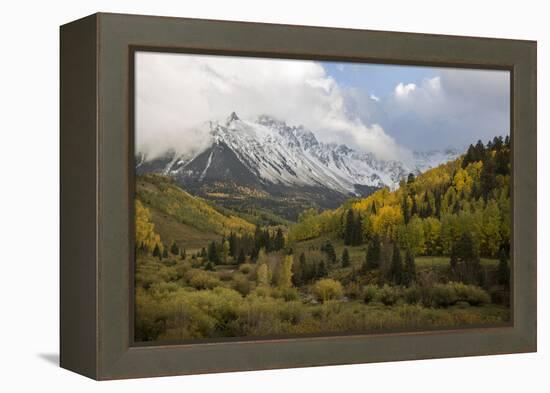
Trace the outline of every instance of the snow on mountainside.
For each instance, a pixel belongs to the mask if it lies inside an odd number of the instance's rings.
[[[443,152],[413,153],[414,161],[413,165],[398,161],[385,161],[377,159],[372,153],[359,152],[341,144],[319,142],[312,132],[301,126],[290,126],[283,122],[264,115],[254,121],[242,120],[233,112],[224,123],[210,121],[207,125],[213,140],[212,146],[193,157],[178,156],[173,150],[154,160],[147,160],[140,154],[136,159],[136,169],[138,173],[161,172],[175,178],[180,184],[223,181],[230,181],[245,185],[262,186],[302,187],[325,188],[346,195],[364,195],[363,190],[384,187],[396,188],[400,180],[411,172],[416,174],[458,157],[458,151],[448,150]]]

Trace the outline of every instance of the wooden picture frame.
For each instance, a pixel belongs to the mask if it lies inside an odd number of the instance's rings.
[[[252,370],[512,353],[536,351],[537,328],[536,275],[537,168],[536,161],[536,42],[528,41],[235,22],[99,13],[61,26],[61,270],[60,315],[61,337],[60,362],[62,367],[98,380],[231,371]],[[133,163],[132,70],[132,55],[137,48],[155,48],[162,51],[300,59],[331,60],[412,65],[429,65],[510,70],[511,76],[512,195],[513,212],[512,261],[512,325],[504,327],[483,327],[467,329],[254,340],[231,340],[223,342],[168,345],[136,345],[133,341]]]

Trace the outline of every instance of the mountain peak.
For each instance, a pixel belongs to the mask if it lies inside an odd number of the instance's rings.
[[[412,162],[379,160],[371,153],[365,153],[341,144],[319,141],[314,133],[305,127],[292,125],[269,115],[262,115],[253,120],[242,121],[235,112],[231,112],[225,123],[217,121],[209,122],[212,145],[198,155],[191,157],[178,156],[173,153],[150,165],[146,165],[147,157],[139,157],[137,163],[142,174],[148,171],[161,171],[177,178],[181,183],[206,181],[205,173],[212,174],[219,171],[218,178],[231,179],[236,182],[260,185],[264,187],[278,186],[291,187],[323,187],[344,195],[363,193],[355,186],[382,187],[396,187],[401,179],[410,172],[419,173],[456,157],[449,152],[415,153]]]
[[[234,110],[229,116],[226,121],[226,126],[229,126],[233,121],[240,120],[240,119],[235,112]]]
[[[286,123],[266,114],[261,114],[263,115],[258,116],[256,122],[259,124],[270,127],[283,128],[287,127]]]

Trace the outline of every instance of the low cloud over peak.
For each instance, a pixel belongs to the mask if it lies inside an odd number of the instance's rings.
[[[320,63],[309,61],[173,54],[144,52],[136,54],[136,149],[151,157],[171,148],[181,153],[193,153],[211,144],[207,128],[200,125],[209,121],[224,121],[230,113],[237,112],[242,119],[253,119],[265,113],[294,125],[302,125],[314,132],[321,141],[342,143],[373,153],[383,159],[396,159],[404,152],[379,124],[365,122],[346,106],[345,93],[335,80],[328,74]]]
[[[387,87],[387,91],[376,89],[376,94],[366,85],[354,84],[353,78],[364,73],[363,80],[368,80],[369,67],[359,64],[335,66],[333,75],[329,73],[326,64],[312,61],[140,52],[136,54],[136,149],[152,158],[172,148],[182,154],[195,154],[211,144],[208,121],[224,123],[233,111],[243,119],[257,119],[259,115],[266,114],[296,126],[301,125],[314,132],[320,141],[342,143],[359,150],[373,153],[380,159],[406,159],[412,150],[430,150],[464,146],[479,139],[484,140],[509,133],[509,73],[505,71],[492,71],[443,68],[425,68],[427,77],[416,80],[403,79]],[[393,65],[382,72],[377,78],[400,75]],[[342,82],[344,77],[349,77],[349,83]]]

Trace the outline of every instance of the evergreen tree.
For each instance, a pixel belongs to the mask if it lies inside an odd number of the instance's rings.
[[[269,231],[266,229],[263,233],[263,242],[266,252],[268,252],[272,251],[271,237]]]
[[[499,175],[504,175],[502,176],[510,175],[510,151],[506,149],[501,149],[496,152],[494,162],[495,160],[495,173]]]
[[[278,228],[276,234],[274,241],[274,250],[278,251],[279,250],[283,249],[285,245],[285,241],[283,233],[281,228]]]
[[[413,173],[409,173],[407,177],[407,184],[411,184],[414,183],[415,179],[415,177]]]
[[[508,255],[505,248],[502,247],[499,254],[498,275],[498,280],[499,284],[508,287],[510,279],[510,270],[508,264]]]
[[[461,166],[463,169],[467,167],[470,163],[472,163],[476,161],[476,151],[473,145],[471,143],[462,161]]]
[[[481,195],[480,189],[479,182],[475,181],[477,182],[473,182],[472,187],[471,196],[473,200],[477,200]]]
[[[254,237],[255,249],[258,250],[265,246],[264,242],[263,241],[263,234],[260,227],[258,226],[256,226]]]
[[[352,245],[354,239],[355,223],[354,214],[352,209],[348,209],[345,222],[344,235],[344,244],[347,245]]]
[[[297,263],[293,264],[292,271],[292,284],[295,286],[300,286],[304,284],[305,284],[305,270],[304,265],[300,259],[301,255],[298,258]]]
[[[181,248],[180,251],[180,259],[185,260],[187,255],[186,256],[186,252],[185,248]]]
[[[155,257],[159,257],[157,258],[162,259],[162,257],[160,249],[158,244],[155,244],[152,255]]]
[[[322,259],[317,266],[316,269],[316,274],[317,278],[322,278],[326,276],[327,276],[328,272],[324,261]]]
[[[253,247],[250,253],[250,257],[252,261],[256,262],[259,255],[259,253],[260,249]]]
[[[409,221],[410,217],[410,212],[408,204],[408,197],[406,193],[404,193],[402,203],[401,205],[404,221],[406,225]]]
[[[229,255],[234,258],[237,257],[238,243],[238,239],[235,233],[233,232],[231,232],[228,239],[229,243]]]
[[[171,246],[170,251],[173,255],[179,255],[179,248],[176,243],[177,242],[173,241]]]
[[[435,212],[434,213],[435,217],[439,219],[441,218],[441,194],[438,190],[434,195]]]
[[[333,245],[332,244],[328,239],[327,242],[321,246],[320,250],[326,254],[328,258],[328,261],[329,265],[332,264],[336,263],[337,256]]]
[[[492,144],[492,148],[498,152],[503,148],[503,140],[502,136],[495,136],[493,139]]]
[[[381,246],[380,241],[378,235],[374,235],[370,241],[368,247],[366,255],[365,266],[366,270],[371,270],[380,267],[381,261]]]
[[[168,256],[168,250],[166,246],[163,248],[162,257],[163,258],[167,258]]]
[[[347,248],[344,248],[342,256],[342,267],[349,267],[350,265],[350,258],[349,253]]]
[[[418,214],[418,209],[415,195],[412,195],[412,204],[410,216],[413,217],[413,216]]]
[[[425,218],[430,217],[434,214],[433,210],[432,205],[429,199],[428,198],[425,210]]]
[[[407,249],[406,253],[404,266],[403,271],[403,278],[402,283],[407,286],[410,285],[416,281],[416,268],[414,256],[410,249]]]
[[[456,270],[458,267],[458,257],[456,249],[456,247],[452,247],[450,258],[450,267],[452,272],[456,271]]]
[[[306,262],[306,258],[304,253],[302,252],[299,257],[298,264],[297,268],[294,275],[293,276],[293,281],[297,287],[304,284],[311,278],[309,274],[308,267]]]
[[[496,185],[495,172],[495,165],[494,161],[489,154],[483,162],[483,166],[481,170],[480,179],[480,189],[481,195],[486,202],[489,196],[489,195],[493,189]]]
[[[428,192],[427,191],[424,193],[423,202],[423,207],[420,216],[421,218],[425,218],[428,217],[428,206],[430,205],[430,201],[428,196]],[[431,210],[431,207],[430,208]]]
[[[213,271],[214,269],[214,267],[211,261],[208,261],[205,265],[204,269],[208,271]]]
[[[373,202],[371,206],[371,215],[376,215],[377,213],[376,205],[374,201]]]
[[[209,244],[208,249],[208,254],[207,252],[208,261],[209,261],[215,264],[219,263],[219,256],[217,247],[215,242],[213,241]]]
[[[480,141],[479,139],[474,148],[474,155],[475,161],[473,162],[479,161],[483,161],[485,158],[486,154],[485,147],[481,140]]]
[[[238,264],[242,264],[246,261],[246,257],[244,251],[245,250],[241,248],[241,249],[238,256],[237,261]]]
[[[354,224],[352,234],[352,245],[357,246],[362,244],[363,240],[363,235],[362,218],[360,213],[357,213],[357,214],[354,219]]]
[[[452,213],[456,215],[458,215],[460,212],[460,203],[458,199],[454,202]]]
[[[403,282],[403,265],[400,251],[397,243],[394,244],[391,263],[390,268],[388,274],[391,281],[396,285],[401,285]]]
[[[453,244],[451,252],[451,272],[453,275],[455,280],[470,284],[480,285],[482,277],[482,270],[479,257],[479,252],[475,246],[471,233],[464,232],[459,239]]]

